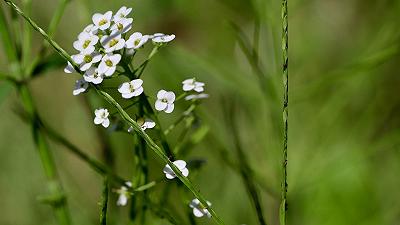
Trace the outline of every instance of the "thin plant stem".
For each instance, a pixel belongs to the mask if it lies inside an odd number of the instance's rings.
[[[106,175],[104,178],[102,195],[101,199],[101,203],[100,220],[100,225],[106,225],[107,223],[107,211],[108,201],[109,189],[108,178]]]
[[[282,172],[281,195],[280,218],[280,224],[285,225],[287,222],[287,209],[288,211],[287,202],[287,192],[288,188],[287,177],[287,165],[288,161],[287,157],[288,143],[288,107],[289,101],[288,97],[289,89],[288,64],[289,60],[288,55],[288,17],[287,0],[282,0],[282,53],[282,63],[283,87],[284,91],[283,96],[283,140],[282,163]]]
[[[233,106],[230,111],[227,115],[230,115],[228,123],[231,125],[230,129],[232,133],[233,138],[236,150],[237,158],[239,162],[240,167],[239,171],[246,189],[251,199],[256,211],[259,224],[262,225],[268,225],[264,217],[261,199],[256,185],[254,180],[252,170],[250,166],[247,158],[243,150],[236,121],[238,121],[234,117],[235,114]]]
[[[24,23],[22,24],[23,28],[22,48],[22,68],[27,68],[27,65],[31,59],[32,41],[32,35],[31,28],[28,24]],[[32,5],[32,0],[24,0],[23,3],[23,7],[25,12],[27,12],[27,15],[30,16],[32,9],[31,11]]]
[[[179,118],[164,131],[164,134],[167,135],[181,122],[193,112],[196,107],[197,104],[193,104],[189,106],[188,109],[185,110]]]
[[[44,133],[40,129],[39,120],[37,114],[31,95],[28,89],[25,85],[21,85],[18,90],[25,109],[27,112],[31,123],[34,141],[36,145],[44,170],[45,174],[47,178],[48,186],[51,196],[48,198],[50,203],[54,210],[57,220],[60,225],[67,225],[71,224],[69,210],[68,210],[66,197],[65,195],[57,173],[55,163],[52,155],[47,144]]]
[[[13,41],[12,33],[9,26],[8,25],[2,7],[0,7],[0,37],[2,41],[3,47],[3,48],[5,51],[7,57],[11,63],[17,61],[17,55],[15,49],[15,44]]]
[[[212,219],[218,224],[222,225],[224,223],[216,213],[212,207],[208,206],[206,199],[203,196],[188,178],[184,176],[178,168],[172,162],[160,147],[144,132],[141,128],[123,109],[117,101],[113,98],[106,92],[100,89],[96,86],[92,85],[95,89],[97,93],[101,96],[109,103],[117,109],[121,117],[128,125],[132,126],[136,133],[142,137],[146,142],[148,146],[164,163],[168,164],[177,176],[178,178],[192,193],[208,210],[212,216]],[[28,22],[32,25],[32,27],[40,33],[60,55],[73,65],[76,71],[82,74],[77,64],[72,60],[71,56],[54,41],[49,37],[47,33],[34,22],[34,21],[24,14],[24,12],[10,0],[2,0],[5,2]]]

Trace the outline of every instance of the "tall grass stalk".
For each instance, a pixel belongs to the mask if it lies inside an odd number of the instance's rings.
[[[283,90],[284,88],[283,97],[283,140],[282,163],[282,172],[281,195],[280,218],[280,224],[285,225],[287,221],[287,191],[288,187],[287,180],[287,165],[288,161],[287,157],[288,143],[288,120],[289,88],[288,65],[289,60],[288,53],[288,17],[288,11],[287,0],[282,0],[282,10],[281,14],[282,22],[282,60]]]
[[[169,165],[177,176],[181,181],[190,191],[204,206],[208,206],[206,199],[202,195],[189,179],[182,175],[180,171],[172,162],[160,147],[152,140],[128,114],[119,104],[119,103],[106,92],[100,89],[98,86],[92,85],[92,86],[100,96],[101,96],[109,103],[116,108],[119,113],[121,117],[128,125],[132,126],[134,131],[145,140],[149,148],[156,153],[163,162]],[[35,23],[32,19],[25,15],[23,11],[10,0],[2,0],[5,2],[14,10],[20,15],[29,23],[31,24],[33,28],[39,32],[59,54],[73,65],[76,71],[82,73],[79,68],[76,64],[71,58],[71,56],[54,41],[49,37],[47,33]],[[216,213],[212,207],[207,207],[212,216],[212,219],[218,224],[225,224]]]

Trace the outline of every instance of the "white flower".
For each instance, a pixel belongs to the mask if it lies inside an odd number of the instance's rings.
[[[139,79],[136,79],[129,82],[125,82],[120,85],[118,89],[118,90],[122,95],[122,97],[127,99],[135,96],[139,96],[143,91],[143,86],[142,88],[143,80]]]
[[[147,129],[150,129],[155,127],[156,123],[150,119],[146,118],[147,119],[141,118],[140,118],[136,121],[143,131]],[[134,127],[130,126],[127,131],[130,132],[132,132]]]
[[[160,90],[157,94],[157,101],[156,99],[155,106],[156,110],[160,111],[164,111],[167,113],[171,113],[174,109],[175,94],[171,91],[168,92],[164,90]]]
[[[83,76],[84,80],[88,82],[90,82],[94,84],[99,84],[103,81],[104,77],[104,74],[100,74],[99,75],[98,70],[99,69],[91,67],[93,68],[88,69]]]
[[[86,91],[89,85],[88,84],[85,80],[81,79],[80,79],[76,81],[73,91],[73,95],[75,96]]]
[[[98,29],[97,28],[94,24],[90,24],[84,28],[83,31],[84,32],[91,34],[96,34]]]
[[[80,64],[80,69],[81,71],[85,71],[92,67],[92,64],[96,63],[100,61],[102,57],[102,55],[97,52],[93,52],[89,54],[79,54],[74,57],[74,61],[78,64]]]
[[[137,121],[138,124],[141,128],[143,130],[154,128],[156,124],[153,120],[146,118],[147,119],[141,118],[140,117]]]
[[[197,99],[201,99],[208,98],[209,96],[208,94],[202,93],[200,94],[195,94],[189,95],[185,97],[185,100],[189,101],[190,100]]]
[[[94,123],[97,125],[101,124],[103,127],[107,128],[110,124],[110,122],[108,118],[109,114],[108,110],[103,108],[100,108],[95,110],[95,116]]]
[[[95,26],[95,28],[99,29],[104,31],[105,30],[109,28],[111,23],[112,13],[113,12],[109,11],[104,14],[99,13],[95,13],[92,17],[92,20]]]
[[[83,32],[78,35],[78,40],[74,41],[73,46],[74,48],[84,54],[89,54],[95,51],[95,47],[94,46],[98,41],[99,40],[98,36],[85,32]]]
[[[197,92],[203,92],[204,90],[204,85],[206,85],[202,82],[198,82],[194,79],[196,78],[190,78],[192,79],[187,79],[182,82],[183,86],[183,90],[185,91],[189,91],[193,90]]]
[[[67,65],[64,69],[64,72],[67,73],[71,73],[76,72],[74,68],[70,62],[68,60]],[[75,59],[77,55],[71,55],[72,60],[76,63],[76,60]]]
[[[193,214],[197,217],[203,217],[205,215],[210,218],[211,216],[210,212],[203,206],[197,198],[194,198],[189,205],[192,209],[193,207]],[[211,203],[207,201],[208,206],[211,206]]]
[[[152,38],[153,42],[158,43],[167,43],[175,39],[175,35],[174,34],[170,35],[168,35],[161,33],[157,33],[153,35],[152,34]]]
[[[71,73],[75,72],[75,70],[71,63],[70,63],[68,60],[67,65],[64,69],[64,72],[67,73]]]
[[[105,74],[105,76],[112,76],[116,69],[117,64],[118,64],[121,59],[121,55],[119,54],[106,54],[108,55],[104,55],[100,64],[99,63],[98,72],[101,74]]]
[[[106,35],[101,38],[101,44],[104,46],[105,50],[106,53],[110,53],[114,51],[122,49],[125,45],[125,41],[121,36],[121,34],[117,34],[116,32],[113,32],[110,36]]]
[[[121,33],[121,34],[124,33],[128,32],[132,27],[133,18],[123,18],[111,26],[111,31]]]
[[[127,8],[126,6],[122,6],[117,12],[114,16],[113,19],[114,22],[117,22],[121,20],[122,19],[126,18],[131,11],[132,11],[132,8]]]
[[[189,171],[186,167],[186,162],[183,160],[177,160],[172,163],[179,169],[183,176],[187,177],[189,173]],[[164,167],[163,172],[164,172],[167,179],[174,179],[176,176],[175,172],[173,171],[171,167],[168,164]]]
[[[149,37],[148,35],[143,35],[139,32],[136,32],[132,34],[126,42],[125,44],[127,49],[137,49],[144,45],[147,41],[148,41]]]
[[[127,187],[125,186],[121,186],[121,188],[116,191],[119,195],[117,202],[117,206],[125,206],[127,203],[130,196],[130,192],[129,192]],[[131,182],[126,182],[125,184],[130,187],[132,187],[132,186]]]

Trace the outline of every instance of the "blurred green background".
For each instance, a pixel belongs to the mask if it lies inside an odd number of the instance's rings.
[[[400,0],[289,0],[290,57],[289,156],[288,176],[289,188],[289,224],[298,225],[395,225],[400,223],[400,129],[399,66],[400,60]],[[144,76],[146,93],[153,95],[162,88],[180,92],[182,79],[194,77],[206,83],[206,92],[211,95],[200,108],[203,127],[208,132],[204,138],[191,152],[187,159],[204,159],[208,162],[197,172],[190,175],[227,224],[257,224],[256,213],[238,171],[240,166],[228,166],[226,161],[238,163],[237,145],[243,149],[254,171],[263,204],[263,210],[269,224],[278,224],[279,195],[281,172],[281,104],[266,97],[265,87],[250,65],[238,42],[237,34],[230,24],[238,25],[249,41],[253,42],[255,30],[259,27],[259,51],[262,72],[274,83],[276,95],[281,99],[281,44],[280,1],[260,0],[203,0],[199,1],[177,0],[116,1],[90,0],[72,0],[68,5],[57,32],[55,40],[70,53],[74,53],[72,43],[78,34],[90,21],[94,12],[117,11],[122,4],[133,8],[134,30],[149,34],[160,32],[176,34],[177,38],[155,56]],[[20,104],[16,90],[6,91],[6,84],[0,83],[2,90],[0,110],[0,225],[56,224],[51,208],[37,201],[38,196],[46,194],[45,179],[32,139],[30,128],[14,113]],[[78,74],[66,75],[60,68],[43,74],[30,84],[40,114],[46,122],[70,139],[75,144],[100,160],[107,161],[99,149],[101,144],[98,128],[92,123],[93,113],[86,106],[83,96],[75,97],[70,93]],[[66,190],[74,224],[97,224],[102,179],[87,166],[56,143],[50,142],[60,175]],[[128,178],[132,176],[132,139],[125,134],[112,132],[108,137],[113,147],[114,167],[118,173]],[[41,26],[46,28],[57,5],[57,0],[33,0],[32,17]],[[110,224],[128,224],[128,208],[118,208],[111,201]],[[151,179],[161,179],[163,163],[150,152]],[[174,206],[178,212],[183,212],[188,206],[180,204],[181,199],[191,201],[191,195],[174,191],[167,199],[177,202]],[[177,110],[171,115],[160,115],[164,127],[174,121],[186,107],[177,105]],[[0,71],[6,72],[8,68],[3,49],[0,49]],[[42,39],[35,31],[33,45],[36,54]],[[169,224],[149,214],[149,224]],[[178,132],[170,135],[171,146],[179,143]],[[94,108],[103,103],[89,93]],[[212,224],[212,220],[197,219],[198,224]],[[235,140],[234,127],[238,127],[239,141]],[[1,1],[2,9],[9,15],[9,8]],[[154,192],[161,192],[163,185],[154,187]]]

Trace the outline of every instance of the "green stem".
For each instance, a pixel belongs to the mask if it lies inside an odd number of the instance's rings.
[[[20,15],[37,31],[38,31],[51,46],[65,59],[71,63],[76,71],[80,71],[78,65],[74,62],[69,54],[54,41],[52,39],[45,31],[41,28],[29,17],[16,5],[12,1],[8,0],[2,0],[7,4],[15,11]]]
[[[32,97],[28,89],[25,85],[21,85],[18,90],[25,109],[27,111],[32,127],[34,141],[38,150],[45,174],[47,178],[48,186],[51,196],[47,199],[52,199],[49,201],[53,208],[57,219],[60,225],[67,225],[71,224],[69,212],[67,206],[66,196],[65,195],[57,173],[55,163],[47,144],[44,133],[40,130],[40,122],[38,118],[36,110],[33,102]]]
[[[187,110],[185,110],[179,118],[164,131],[164,134],[167,135],[181,122],[193,112],[197,105],[198,104],[193,104],[189,106]]]
[[[132,126],[135,131],[145,140],[149,148],[157,154],[163,161],[165,163],[169,165],[177,176],[182,182],[203,205],[206,206],[208,205],[206,200],[200,193],[197,188],[195,188],[193,184],[187,177],[183,176],[179,169],[173,164],[163,151],[140,127],[123,109],[109,94],[101,90],[97,87],[95,87],[97,92],[108,102],[112,105],[119,111],[120,115],[125,122]],[[223,222],[211,207],[208,207],[208,209],[212,215],[212,217],[217,224],[224,224]]]
[[[23,33],[22,52],[22,63],[21,63],[23,68],[27,68],[27,65],[31,59],[32,36],[31,28],[28,24],[24,23],[23,24]],[[23,3],[23,7],[25,12],[27,12],[28,17],[31,13],[32,4],[32,0],[24,0]]]
[[[101,202],[100,222],[100,225],[106,225],[107,223],[107,210],[108,200],[109,188],[108,179],[106,175],[104,178],[104,179],[102,195]]]
[[[284,90],[283,97],[283,123],[284,127],[283,132],[283,149],[282,153],[283,157],[282,162],[282,172],[281,195],[280,218],[280,224],[285,225],[287,222],[287,191],[288,187],[287,180],[287,153],[288,145],[287,147],[288,141],[288,105],[289,101],[288,97],[289,88],[288,65],[288,17],[287,0],[282,0],[282,55],[283,59],[282,64],[283,86]]]
[[[15,50],[15,43],[13,42],[12,33],[7,23],[7,21],[3,11],[2,7],[0,7],[0,37],[2,41],[3,45],[3,49],[4,49],[10,63],[11,62],[12,63],[17,61],[17,54]]]
[[[241,176],[246,189],[251,199],[256,211],[258,220],[260,225],[267,225],[265,218],[264,219],[262,204],[260,196],[254,180],[254,175],[250,166],[247,158],[242,147],[242,142],[241,144],[238,128],[236,122],[237,121],[234,117],[235,114],[233,109],[228,113],[229,117],[230,131],[231,129],[236,150],[237,158],[239,162],[240,167],[239,172]]]

